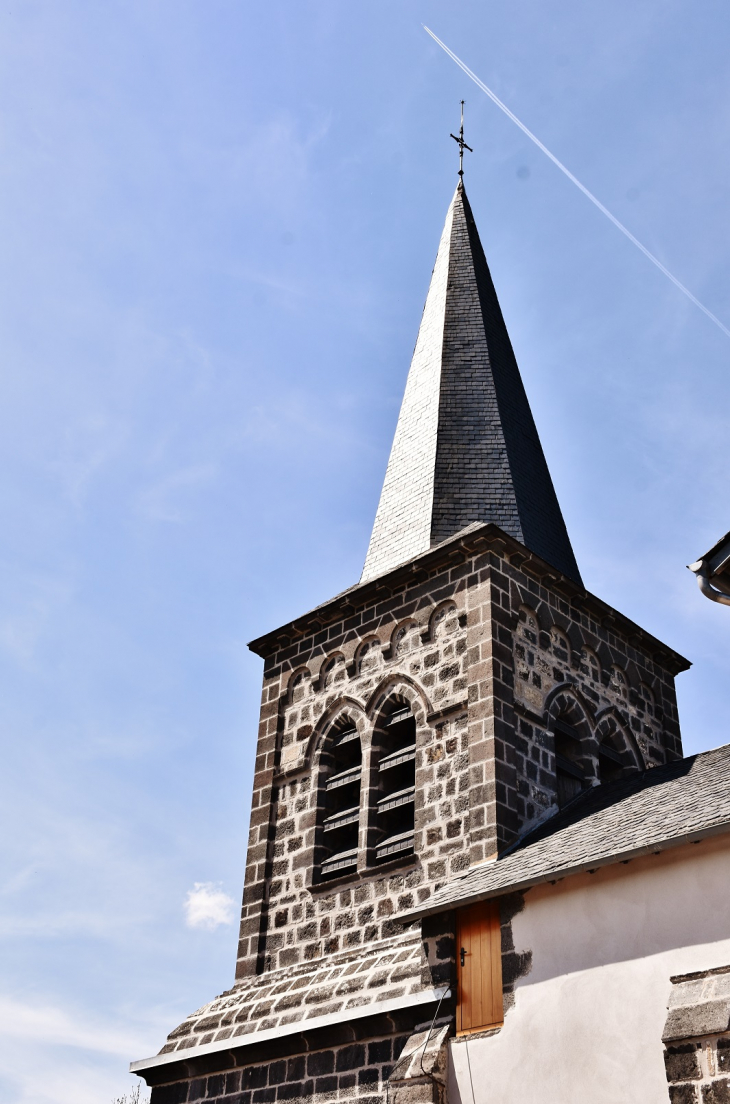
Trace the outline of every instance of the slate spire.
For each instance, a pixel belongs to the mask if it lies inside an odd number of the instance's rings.
[[[464,187],[460,180],[448,211],[414,352],[361,582],[377,577],[420,554],[474,522],[492,522],[578,583],[580,576]]]

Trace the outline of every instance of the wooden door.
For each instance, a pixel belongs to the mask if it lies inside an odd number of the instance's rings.
[[[501,1025],[503,1021],[500,915],[498,901],[490,900],[459,910],[457,924],[457,968],[458,988],[457,1011],[457,1033],[463,1034]]]

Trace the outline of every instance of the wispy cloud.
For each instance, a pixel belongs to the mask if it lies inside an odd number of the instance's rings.
[[[208,883],[195,883],[194,888],[188,892],[184,907],[187,927],[213,930],[219,926],[233,923],[235,903],[232,898],[221,889],[219,884],[207,882]]]
[[[135,1034],[116,1023],[104,1024],[97,1021],[89,1022],[50,1004],[32,1004],[9,998],[0,997],[0,1033],[6,1038],[31,1040],[38,1044],[69,1046],[102,1053],[117,1055],[126,1059],[148,1045],[145,1036]]]
[[[72,596],[72,587],[60,572],[56,575],[46,573],[18,570],[11,564],[2,564],[6,579],[12,578],[12,588],[7,589],[0,604],[0,650],[19,663],[28,664],[33,660],[39,641],[43,638],[54,618],[69,602]]]
[[[140,498],[140,504],[143,514],[154,520],[177,523],[187,520],[188,515],[179,500],[187,494],[214,479],[217,473],[217,467],[213,464],[201,464],[188,467],[168,475],[143,492]]]
[[[92,1020],[76,1011],[65,1010],[41,999],[37,1003],[6,997],[0,999],[0,1035],[7,1043],[0,1051],[0,1081],[15,1101],[31,1104],[96,1104],[131,1091],[134,1081],[126,1072],[128,1062],[151,1052],[154,1045],[150,1040],[159,1038],[163,1034],[162,1023],[145,1024],[142,1032],[135,1031],[122,1021],[111,1019],[105,1022],[96,1017]]]
[[[78,509],[82,507],[93,480],[121,451],[128,434],[128,427],[122,419],[115,419],[103,414],[87,412],[76,419],[73,425],[66,428],[50,461],[50,466],[59,479],[64,496]]]

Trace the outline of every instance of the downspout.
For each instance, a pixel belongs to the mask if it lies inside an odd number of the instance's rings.
[[[718,577],[713,577],[714,587],[711,583],[708,568],[705,561],[701,559],[687,567],[696,575],[698,585],[703,594],[709,599],[720,604],[730,605],[730,585]]]

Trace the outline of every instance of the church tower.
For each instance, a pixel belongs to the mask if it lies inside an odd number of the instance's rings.
[[[347,591],[249,645],[264,661],[263,690],[235,985],[173,1030],[159,1055],[132,1065],[153,1087],[151,1104],[255,1104],[271,1101],[352,1101],[395,1104],[445,1100],[445,1043],[463,1023],[457,977],[459,955],[484,953],[494,1002],[469,1013],[480,1029],[497,1030],[510,1006],[511,987],[525,965],[510,945],[508,904],[487,915],[480,942],[468,943],[463,918],[453,912],[416,921],[398,920],[476,864],[497,863],[536,826],[595,786],[682,756],[673,678],[687,662],[583,587],[467,196],[461,180],[447,212],[362,577]]]

